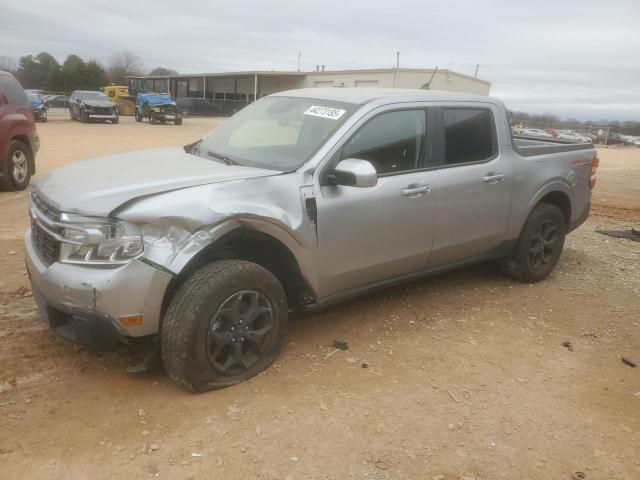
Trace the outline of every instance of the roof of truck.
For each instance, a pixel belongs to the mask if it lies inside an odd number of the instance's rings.
[[[328,88],[310,88],[290,90],[273,94],[277,96],[287,96],[318,99],[363,105],[376,100],[382,100],[389,103],[423,101],[473,101],[500,104],[501,102],[493,97],[455,92],[438,91],[419,89],[375,88],[344,88],[330,87]]]

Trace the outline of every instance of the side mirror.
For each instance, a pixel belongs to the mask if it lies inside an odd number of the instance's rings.
[[[377,172],[374,166],[369,161],[352,158],[340,161],[335,167],[333,171],[329,176],[330,181],[334,184],[346,186],[351,186],[363,188],[377,186]]]

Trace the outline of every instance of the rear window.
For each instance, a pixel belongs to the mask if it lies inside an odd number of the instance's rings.
[[[484,161],[489,160],[497,154],[497,143],[492,113],[489,109],[475,108],[443,108],[443,120],[445,132],[445,163],[448,165]]]
[[[28,102],[26,94],[21,86],[13,77],[6,75],[0,75],[0,89],[7,99],[10,104],[17,106],[27,106]]]

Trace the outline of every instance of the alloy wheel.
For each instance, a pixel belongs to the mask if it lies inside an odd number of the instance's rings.
[[[27,157],[25,153],[21,150],[17,150],[13,153],[12,160],[12,166],[13,176],[16,182],[20,183],[24,182],[27,177],[28,172]]]
[[[206,343],[206,353],[211,367],[222,375],[229,376],[236,375],[249,369],[255,365],[260,358],[262,349],[267,342],[274,330],[273,310],[268,298],[262,293],[256,290],[243,290],[232,295],[224,301],[215,313],[209,325]]]
[[[558,244],[559,236],[557,235],[558,227],[553,220],[547,219],[540,223],[531,239],[529,250],[529,264],[533,270],[537,270],[550,264],[553,260],[555,246]]]

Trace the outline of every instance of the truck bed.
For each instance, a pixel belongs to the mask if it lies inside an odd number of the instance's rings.
[[[513,135],[513,149],[519,154],[524,157],[565,152],[581,150],[585,150],[596,149],[592,143],[578,143],[565,140],[555,139],[543,139],[535,137]]]

